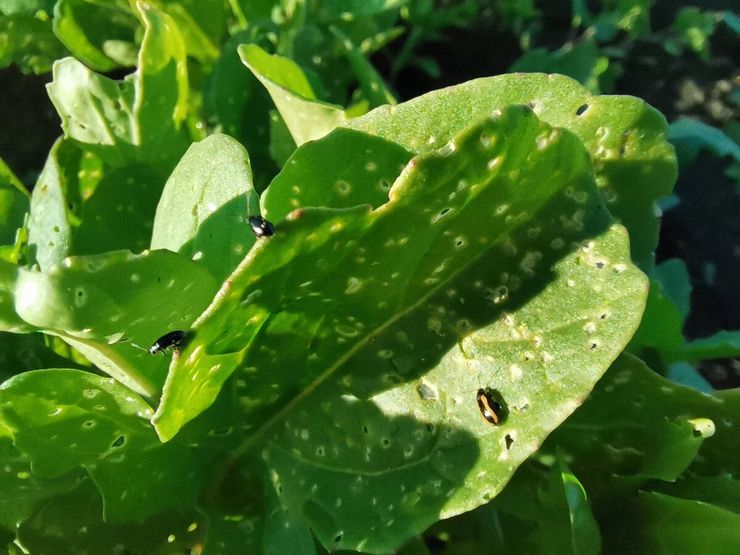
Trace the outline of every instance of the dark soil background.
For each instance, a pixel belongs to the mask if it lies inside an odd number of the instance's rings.
[[[724,174],[729,162],[703,153],[694,164],[682,170],[674,191],[681,202],[664,214],[657,262],[676,257],[687,263],[693,286],[692,309],[684,331],[688,338],[705,337],[723,329],[740,329],[740,217],[740,188]],[[711,40],[711,58],[706,62],[691,54],[676,57],[668,54],[656,40],[642,40],[627,44],[622,73],[611,93],[639,96],[660,110],[670,122],[682,116],[696,117],[710,125],[720,126],[738,119],[737,107],[729,101],[729,94],[740,87],[740,39],[722,24]],[[372,59],[403,101],[431,90],[476,78],[504,73],[522,53],[517,36],[492,19],[481,18],[472,28],[451,28],[444,30],[445,40],[423,44],[416,53],[434,58],[441,68],[441,76],[435,79],[415,67],[408,67],[396,75],[390,76],[390,61],[403,45],[403,37]],[[46,94],[45,87],[52,75],[28,76],[11,67],[0,72],[0,91],[4,91],[0,111],[3,129],[0,135],[0,155],[27,185],[34,182],[55,139],[61,132],[57,115]],[[533,46],[555,49],[574,37],[571,27],[571,0],[541,0],[536,3],[543,15],[541,32],[536,35]],[[711,10],[739,10],[738,0],[656,0],[651,15],[651,24],[655,34],[668,27],[679,9],[688,5]],[[717,388],[740,387],[740,359],[701,363],[700,370]],[[588,2],[594,12],[599,3]]]

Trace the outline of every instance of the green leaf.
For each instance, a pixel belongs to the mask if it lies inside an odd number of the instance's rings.
[[[256,215],[258,209],[256,196],[253,190],[250,162],[248,152],[235,140],[225,135],[215,134],[198,143],[194,143],[183,157],[168,180],[158,205],[152,233],[151,249],[165,248],[197,260],[212,272],[222,282],[247,253],[254,242],[254,236],[247,218],[249,212],[250,198]]]
[[[706,477],[698,476],[685,476],[674,483],[665,483],[652,486],[659,493],[663,493],[684,499],[700,501],[717,506],[740,515],[740,482],[728,475]]]
[[[586,492],[578,479],[560,457],[557,466],[552,469],[558,473],[561,481],[563,495],[567,504],[570,521],[570,551],[575,554],[601,553],[601,538],[598,526],[591,511]]]
[[[29,370],[56,367],[63,367],[72,364],[70,360],[58,354],[45,343],[43,334],[37,333],[26,333],[20,334],[2,332],[0,336],[0,383],[14,375]]]
[[[4,68],[15,62],[23,73],[41,74],[50,71],[53,61],[66,55],[67,51],[53,32],[51,19],[48,13],[40,10],[42,6],[35,6],[24,9],[10,10],[4,5],[1,10],[5,13],[0,18],[0,68]],[[46,6],[50,12],[52,6]]]
[[[385,11],[398,9],[404,5],[409,3],[409,0],[322,0],[322,2],[317,3],[315,11],[312,13],[312,17],[320,21],[329,21],[341,19],[348,20],[365,16],[375,15]]]
[[[674,480],[689,466],[701,446],[702,438],[694,433],[689,414],[669,412],[665,403],[670,401],[676,392],[680,392],[685,400],[697,392],[668,381],[653,373],[639,359],[623,354],[613,365],[594,390],[589,399],[547,440],[577,459],[570,463],[580,477],[588,482],[604,472],[617,475]],[[656,399],[655,394],[661,385],[665,383],[666,392]],[[693,416],[706,417],[702,412]]]
[[[157,394],[166,370],[166,360],[162,357],[152,357],[146,350],[161,336],[174,329],[186,330],[211,300],[216,289],[216,282],[210,273],[200,265],[172,252],[161,250],[138,255],[122,252],[95,256],[67,258],[62,265],[44,273],[21,269],[15,287],[15,308],[22,319],[37,329],[62,337],[101,369],[140,394],[152,396]]]
[[[42,478],[33,473],[30,458],[14,446],[9,438],[0,436],[0,466],[3,470],[0,474],[0,486],[5,502],[0,505],[0,528],[15,532],[18,525],[29,517],[43,502],[49,498],[74,489],[84,477],[84,471],[74,471],[68,474],[57,478],[49,479]],[[0,431],[4,425],[0,420]]]
[[[293,138],[299,146],[308,141],[321,138],[343,122],[346,118],[343,110],[339,107],[317,100],[316,95],[303,70],[292,60],[276,55],[270,55],[254,43],[239,46],[238,52],[243,62],[254,74],[266,88],[289,129]]]
[[[138,48],[135,42],[135,36],[140,23],[132,13],[127,0],[60,0],[54,7],[54,32],[75,57],[96,71],[107,72],[122,66],[135,66]],[[106,25],[100,25],[101,20]]]
[[[120,83],[92,72],[77,60],[67,58],[56,63],[54,67],[54,80],[48,87],[50,97],[61,117],[65,136],[77,140],[112,166],[122,166],[133,160],[151,164],[167,175],[186,147],[186,138],[179,128],[186,115],[188,88],[185,49],[182,38],[172,19],[140,2],[141,15],[145,23],[145,35],[139,55],[138,70]]]
[[[200,530],[197,521],[192,515],[169,512],[135,523],[123,524],[107,521],[103,518],[103,503],[91,480],[85,480],[73,491],[50,500],[29,519],[22,523],[17,531],[19,542],[29,553],[53,553],[61,555],[78,555],[84,553],[157,553],[166,554],[187,552],[200,542]]]
[[[141,251],[149,244],[155,205],[169,174],[187,147],[188,139],[180,125],[185,115],[187,96],[186,60],[182,40],[170,17],[141,5],[146,29],[137,72],[122,82],[117,82],[92,72],[79,62],[70,57],[55,64],[53,81],[49,86],[49,93],[62,118],[66,138],[58,143],[52,151],[32,196],[29,229],[29,242],[42,269],[50,268],[71,254],[90,254],[121,249]]]
[[[18,235],[25,226],[29,207],[30,194],[1,158],[0,159],[0,257],[10,262],[16,263],[20,254],[16,248]],[[7,251],[4,246],[13,246]]]
[[[74,172],[80,165],[80,150],[67,141],[58,140],[50,151],[43,169],[34,188],[30,203],[29,232],[29,245],[32,250],[32,256],[39,265],[41,269],[45,270],[61,262],[70,250],[72,232],[68,214],[68,191],[72,195],[75,188],[78,172]]]
[[[433,92],[394,107],[380,107],[362,117],[347,121],[346,126],[396,142],[411,152],[424,152],[437,148],[446,143],[467,123],[491,113],[494,109],[513,104],[530,104],[538,115],[550,125],[564,127],[579,136],[591,156],[597,182],[610,210],[629,230],[632,257],[641,268],[648,269],[652,266],[653,252],[657,243],[659,222],[655,212],[655,200],[670,194],[676,177],[675,153],[666,140],[666,123],[662,115],[638,98],[623,96],[592,96],[576,82],[563,76],[535,74],[527,75],[515,74],[476,80],[443,90]]]
[[[162,445],[148,422],[152,412],[146,403],[125,387],[111,379],[72,369],[34,370],[16,376],[0,385],[0,414],[7,427],[11,430],[15,445],[30,458],[36,475],[48,478],[61,477],[81,466],[88,470],[104,498],[106,519],[114,521],[129,521],[140,520],[170,508],[188,507],[195,501],[206,478],[202,462],[193,450],[173,443]]]
[[[699,7],[691,6],[680,8],[676,15],[672,26],[674,31],[678,34],[683,43],[687,46],[704,60],[708,60],[711,53],[710,48],[709,39],[714,32],[718,19],[717,15],[713,12],[706,11],[702,12]]]
[[[359,82],[363,95],[369,102],[371,107],[375,107],[387,104],[395,105],[397,103],[394,96],[389,87],[380,74],[362,52],[338,27],[332,26],[329,30],[339,39],[345,50],[347,58]]]
[[[668,138],[676,148],[679,162],[680,160],[682,166],[687,166],[694,162],[700,150],[707,150],[719,157],[730,157],[736,162],[740,161],[740,146],[720,129],[691,118],[681,118],[669,125]]]
[[[203,88],[203,109],[205,118],[213,122],[219,130],[237,139],[246,147],[250,157],[258,190],[263,190],[269,181],[277,172],[277,167],[270,155],[268,138],[270,134],[270,110],[273,104],[266,90],[252,73],[246,70],[237,52],[237,46],[250,40],[252,32],[240,32],[229,39],[223,47],[219,59],[214,63],[213,68]]]
[[[644,482],[648,478],[673,481],[690,465],[693,472],[703,475],[716,475],[719,471],[733,473],[740,467],[740,442],[733,430],[734,424],[740,420],[740,395],[737,390],[723,391],[708,395],[670,381],[654,373],[643,363],[631,355],[621,355],[596,387],[589,398],[548,440],[551,447],[556,444],[576,458],[570,463],[590,491],[609,485],[602,482],[605,475],[635,476]]]
[[[580,42],[576,45],[568,44],[554,51],[549,51],[543,48],[537,48],[529,50],[516,60],[509,70],[513,72],[532,72],[555,73],[566,75],[578,81],[592,93],[596,94],[600,93],[598,77],[606,68],[602,67],[600,52],[595,37]]]
[[[321,140],[307,143],[295,152],[278,175],[270,184],[262,200],[264,215],[271,221],[279,222],[295,208],[323,206],[335,208],[345,208],[365,204],[377,207],[387,202],[390,186],[412,155],[397,144],[369,135],[348,129],[338,128]]]
[[[658,493],[641,492],[638,498],[611,514],[614,525],[604,528],[604,544],[610,546],[611,551],[623,553],[673,553],[678,554],[711,553],[719,555],[730,555],[740,551],[740,515],[703,502],[682,499]]]
[[[721,331],[709,337],[695,340],[686,343],[681,352],[675,355],[676,360],[683,360],[692,362],[701,360],[729,358],[740,356],[740,331]]]
[[[672,259],[654,268],[647,304],[640,327],[630,342],[629,351],[645,358],[658,354],[663,364],[676,360],[685,345],[682,329],[689,310],[690,295],[691,289],[688,272],[683,261]]]
[[[14,294],[19,275],[20,269],[14,264],[0,259],[0,331],[8,331],[16,333],[22,333],[30,331],[30,327],[18,314],[14,306]]]
[[[587,155],[575,135],[548,127],[524,107],[512,107],[463,131],[446,147],[413,158],[391,190],[389,202],[376,209],[304,209],[278,225],[274,236],[257,244],[195,327],[195,336],[172,367],[155,420],[159,435],[166,440],[215,399],[222,384],[234,373],[228,387],[248,434],[235,456],[257,454],[284,506],[302,514],[326,548],[390,551],[437,520],[475,508],[498,494],[515,469],[578,404],[634,332],[646,296],[644,276],[629,263],[626,233],[612,225],[595,189]],[[510,415],[502,427],[493,427],[481,418],[475,397],[478,387],[498,388]]]
[[[222,0],[155,0],[152,4],[169,15],[182,35],[188,54],[204,64],[212,62],[219,57],[222,39],[226,29],[226,10]]]

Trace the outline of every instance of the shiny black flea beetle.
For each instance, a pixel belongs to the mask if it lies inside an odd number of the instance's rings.
[[[476,394],[477,404],[483,418],[489,423],[497,426],[502,424],[506,416],[506,408],[499,393],[496,390],[480,388]]]
[[[248,220],[253,232],[257,238],[261,238],[268,237],[274,235],[274,228],[273,224],[268,221],[260,216],[249,216]]]
[[[153,355],[159,352],[166,354],[166,350],[170,348],[176,350],[180,347],[183,346],[187,337],[187,332],[179,330],[174,330],[157,339],[153,345],[149,349],[149,353]]]

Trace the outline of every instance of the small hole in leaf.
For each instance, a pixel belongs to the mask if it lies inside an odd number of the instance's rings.
[[[95,421],[91,420],[89,420],[84,422],[83,422],[82,426],[85,428],[89,429],[94,427],[96,425]]]
[[[126,439],[124,435],[120,435],[112,442],[111,447],[112,448],[117,448],[122,447],[125,443]]]
[[[340,532],[335,535],[334,542],[337,544],[341,542],[343,538],[343,532]]]
[[[508,450],[510,449],[514,442],[514,441],[513,437],[509,434],[506,434],[505,438],[506,448]]]
[[[584,104],[580,106],[579,106],[577,110],[576,111],[576,115],[579,116],[586,112],[586,111],[589,107],[589,105],[588,104]]]
[[[391,442],[388,438],[383,438],[382,440],[382,444],[385,448],[386,447],[390,446]]]
[[[363,427],[363,431],[365,434],[369,434],[369,429],[367,425],[366,425],[364,426]]]

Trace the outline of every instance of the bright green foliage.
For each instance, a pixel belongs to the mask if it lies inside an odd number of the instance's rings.
[[[79,350],[102,370],[141,394],[155,397],[162,384],[167,365],[165,359],[151,357],[146,351],[156,339],[173,329],[187,329],[197,316],[209,303],[216,289],[216,282],[207,268],[169,251],[154,251],[140,255],[122,252],[86,257],[67,258],[61,266],[44,273],[21,269],[14,285],[15,309],[22,319],[34,329],[59,336]]]
[[[664,365],[737,350],[736,333],[687,344],[680,331],[688,312],[688,273],[675,261],[652,267],[658,226],[654,202],[671,192],[677,165],[662,116],[635,97],[595,96],[564,75],[524,74],[478,79],[396,105],[393,93],[369,59],[407,30],[387,73],[414,65],[433,76],[440,66],[414,51],[447,26],[468,27],[484,9],[478,3],[422,0],[303,1],[185,0],[0,0],[0,61],[40,71],[67,49],[76,57],[57,60],[48,90],[65,132],[53,147],[31,196],[6,166],[0,167],[0,486],[0,545],[36,553],[320,553],[344,550],[428,555],[422,534],[437,535],[449,553],[557,551],[590,554],[619,545],[637,549],[679,540],[698,546],[714,533],[709,517],[731,526],[737,515],[737,394],[704,396],[652,374],[640,361],[621,354],[649,308],[631,349]],[[635,38],[647,29],[649,0],[604,1],[604,18],[575,2],[583,23],[598,29],[562,58],[564,73],[575,58],[589,63],[578,75],[594,91],[610,74],[596,45],[620,28]],[[538,13],[532,2],[495,6],[503,24],[536,32]],[[500,403],[500,426],[483,419],[476,395],[482,387]],[[146,352],[158,338],[176,329],[186,333],[183,343],[153,355]],[[692,544],[681,535],[680,523],[692,515],[708,525]],[[274,224],[275,235],[256,238],[247,217],[261,215]],[[24,43],[23,16],[50,42]],[[616,538],[620,528],[644,531],[643,539]],[[128,76],[118,81],[108,73],[136,65]],[[730,547],[735,533],[718,531]]]
[[[151,249],[168,249],[197,260],[208,269],[221,281],[227,277],[249,250],[254,241],[246,214],[256,214],[258,210],[258,200],[252,189],[252,175],[248,153],[237,141],[225,135],[215,134],[198,143],[193,144],[185,154],[167,182],[158,205],[152,233]],[[250,212],[250,200],[254,210]]]
[[[60,263],[69,254],[91,254],[120,249],[144,250],[149,244],[155,207],[167,177],[187,147],[187,139],[181,128],[186,113],[188,88],[184,46],[180,34],[168,16],[145,7],[142,13],[147,28],[139,57],[139,69],[122,84],[92,72],[76,60],[68,57],[54,65],[54,80],[49,86],[49,94],[61,116],[65,136],[52,150],[32,196],[28,238],[36,260],[43,270]]]
[[[397,144],[349,129],[338,128],[320,141],[312,142],[295,152],[278,176],[271,182],[262,200],[265,217],[274,221],[281,221],[293,210],[299,207],[324,206],[335,208],[345,208],[365,204],[377,207],[386,202],[391,185],[411,157],[410,153]]]
[[[137,19],[131,11],[127,0],[102,1],[98,0],[59,0],[54,7],[54,32],[75,57],[94,69],[101,72],[110,71],[120,66],[135,66],[138,49],[135,38],[139,23]],[[101,25],[101,21],[105,21],[105,25]]]
[[[172,443],[162,446],[147,421],[152,412],[147,404],[115,380],[76,370],[51,369],[24,373],[5,382],[0,390],[0,418],[11,433],[15,446],[33,460],[33,475],[46,478],[63,477],[79,466],[86,468],[102,495],[105,505],[105,518],[112,521],[136,521],[170,508],[189,506],[198,495],[205,479],[201,458],[204,453]],[[121,476],[126,476],[125,487],[121,483]]]
[[[272,484],[288,507],[302,508],[323,544],[377,551],[389,549],[442,514],[451,515],[474,507],[496,495],[512,471],[577,404],[633,331],[646,292],[641,274],[628,263],[624,231],[610,223],[594,187],[587,156],[574,134],[551,129],[526,108],[512,108],[465,129],[446,146],[413,158],[389,192],[390,200],[373,211],[364,208],[299,211],[277,225],[275,236],[257,244],[195,328],[195,336],[176,361],[155,420],[160,436],[170,439],[181,425],[213,402],[221,385],[233,373],[231,384],[250,432],[238,453],[259,452],[271,470]],[[511,409],[511,427],[495,430],[481,419],[473,395],[482,384],[500,388]],[[327,468],[321,459],[331,456],[337,469]],[[397,502],[398,487],[408,488],[402,502]],[[557,385],[565,380],[571,385],[566,392]],[[572,304],[562,308],[562,298],[570,297]],[[519,346],[508,345],[511,337],[519,338]],[[495,433],[496,440],[476,441]],[[440,478],[429,480],[433,468]],[[385,268],[377,278],[375,266]]]
[[[673,545],[672,551],[696,553],[718,537],[730,552],[739,545],[735,532],[721,532],[710,521],[715,518],[721,528],[738,519],[738,506],[732,499],[732,493],[740,488],[740,482],[733,478],[738,472],[740,447],[734,427],[740,417],[740,397],[735,389],[706,395],[668,381],[652,372],[640,360],[622,355],[597,386],[590,399],[549,438],[546,449],[556,444],[572,458],[571,466],[593,497],[605,541],[619,550],[651,552],[659,545]],[[678,549],[677,538],[685,540],[686,550]],[[687,527],[692,531],[693,539],[683,534]],[[646,493],[653,489],[664,494]],[[644,492],[635,498],[636,489]]]
[[[291,60],[275,55],[270,55],[256,45],[239,46],[239,54],[242,60],[267,89],[298,147],[307,141],[319,139],[347,119],[344,112],[341,108],[317,100],[312,86],[299,66]]]
[[[49,71],[54,60],[66,55],[66,50],[52,31],[51,14],[55,3],[51,0],[30,0],[21,2],[10,0],[5,0],[0,3],[0,68],[4,68],[13,63],[17,64],[21,70],[27,73],[43,73]]]
[[[7,165],[0,158],[0,258],[9,262],[17,263],[20,256],[20,240],[26,231],[26,222],[29,205],[29,193]]]
[[[348,126],[398,143],[413,152],[422,152],[443,146],[464,123],[489,114],[494,109],[511,104],[530,104],[538,116],[551,125],[562,126],[578,135],[591,156],[597,182],[610,210],[629,230],[632,258],[645,270],[652,266],[653,252],[657,243],[658,223],[654,207],[656,200],[670,193],[676,177],[676,164],[673,149],[666,141],[666,123],[661,115],[638,98],[623,96],[592,96],[577,83],[563,76],[533,74],[529,75],[508,75],[472,81],[456,87],[430,93],[396,107],[381,107],[362,117],[348,122]]]

